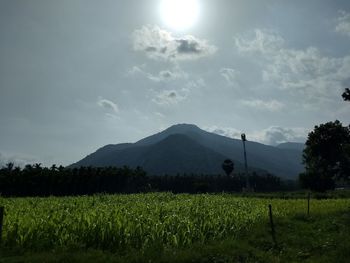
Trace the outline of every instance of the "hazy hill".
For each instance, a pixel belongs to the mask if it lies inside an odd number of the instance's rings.
[[[197,173],[213,174],[222,173],[221,166],[224,159],[229,158],[235,161],[236,167],[236,171],[243,171],[243,153],[241,140],[226,137],[204,131],[194,125],[188,124],[177,124],[161,132],[142,139],[136,143],[109,145],[103,147],[71,166],[118,166],[127,165],[132,167],[141,166],[149,173],[156,174]],[[302,149],[297,147],[286,147],[290,144],[280,145],[275,147],[253,142],[247,141],[246,146],[247,146],[248,166],[257,170],[265,170],[282,177],[287,178],[295,178],[303,169],[301,163]]]
[[[277,147],[283,149],[287,149],[294,150],[303,151],[305,147],[305,144],[301,143],[291,142],[285,142],[287,143],[282,143],[276,146]]]

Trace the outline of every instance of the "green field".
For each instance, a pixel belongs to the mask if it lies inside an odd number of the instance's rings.
[[[326,258],[333,253],[341,253],[335,245],[341,243],[349,245],[349,215],[350,199],[345,198],[339,199],[311,200],[310,216],[307,216],[307,199],[277,199],[232,196],[228,194],[210,195],[175,195],[168,193],[151,194],[117,195],[99,195],[87,197],[41,198],[0,198],[0,205],[6,208],[2,242],[2,262],[21,262],[26,261],[39,262],[45,260],[56,262],[61,261],[96,261],[97,257],[101,262],[108,261],[140,262],[189,261],[196,259],[210,262],[265,261],[276,261],[293,258],[295,252],[309,260]],[[268,213],[268,204],[272,205],[276,231],[277,245],[273,242],[270,233]],[[349,254],[338,256],[334,262],[341,262],[341,256],[345,259]],[[213,255],[217,255],[215,259],[209,260]]]

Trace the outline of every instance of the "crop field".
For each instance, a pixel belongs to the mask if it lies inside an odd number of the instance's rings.
[[[272,204],[274,218],[282,218],[294,215],[305,214],[307,210],[307,203],[305,199],[294,199],[289,200],[235,197],[228,194],[212,195],[175,195],[167,193],[155,194],[111,195],[98,195],[89,197],[39,198],[0,198],[0,205],[5,207],[2,245],[6,247],[18,247],[38,251],[56,248],[76,248],[83,249],[90,248],[106,250],[116,252],[131,249],[143,250],[157,245],[164,247],[187,248],[194,244],[203,244],[212,241],[235,237],[242,230],[247,230],[257,224],[264,222],[268,223],[268,204]],[[349,209],[350,199],[311,200],[311,213],[320,215]]]

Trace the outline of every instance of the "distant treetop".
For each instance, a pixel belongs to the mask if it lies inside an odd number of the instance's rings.
[[[345,102],[346,101],[350,101],[350,89],[348,88],[346,88],[343,94],[342,95],[342,96]]]

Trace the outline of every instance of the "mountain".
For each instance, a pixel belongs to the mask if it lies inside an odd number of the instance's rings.
[[[290,142],[285,142],[287,143],[282,143],[277,145],[276,147],[280,148],[281,149],[288,149],[292,150],[303,151],[305,147],[305,144],[304,143]]]
[[[228,158],[232,159],[235,163],[235,171],[243,171],[243,149],[241,140],[229,138],[202,130],[196,126],[191,124],[177,124],[159,133],[150,136],[133,143],[111,145],[107,145],[74,164],[70,167],[87,166],[121,166],[126,165],[131,167],[142,166],[148,173],[159,175],[163,174],[192,173],[214,174],[223,173],[221,166],[222,162]],[[290,149],[287,144],[275,147],[249,141],[246,142],[248,165],[251,170],[262,171],[267,171],[283,178],[294,179],[303,169],[301,162],[302,151],[301,148],[295,147]]]

